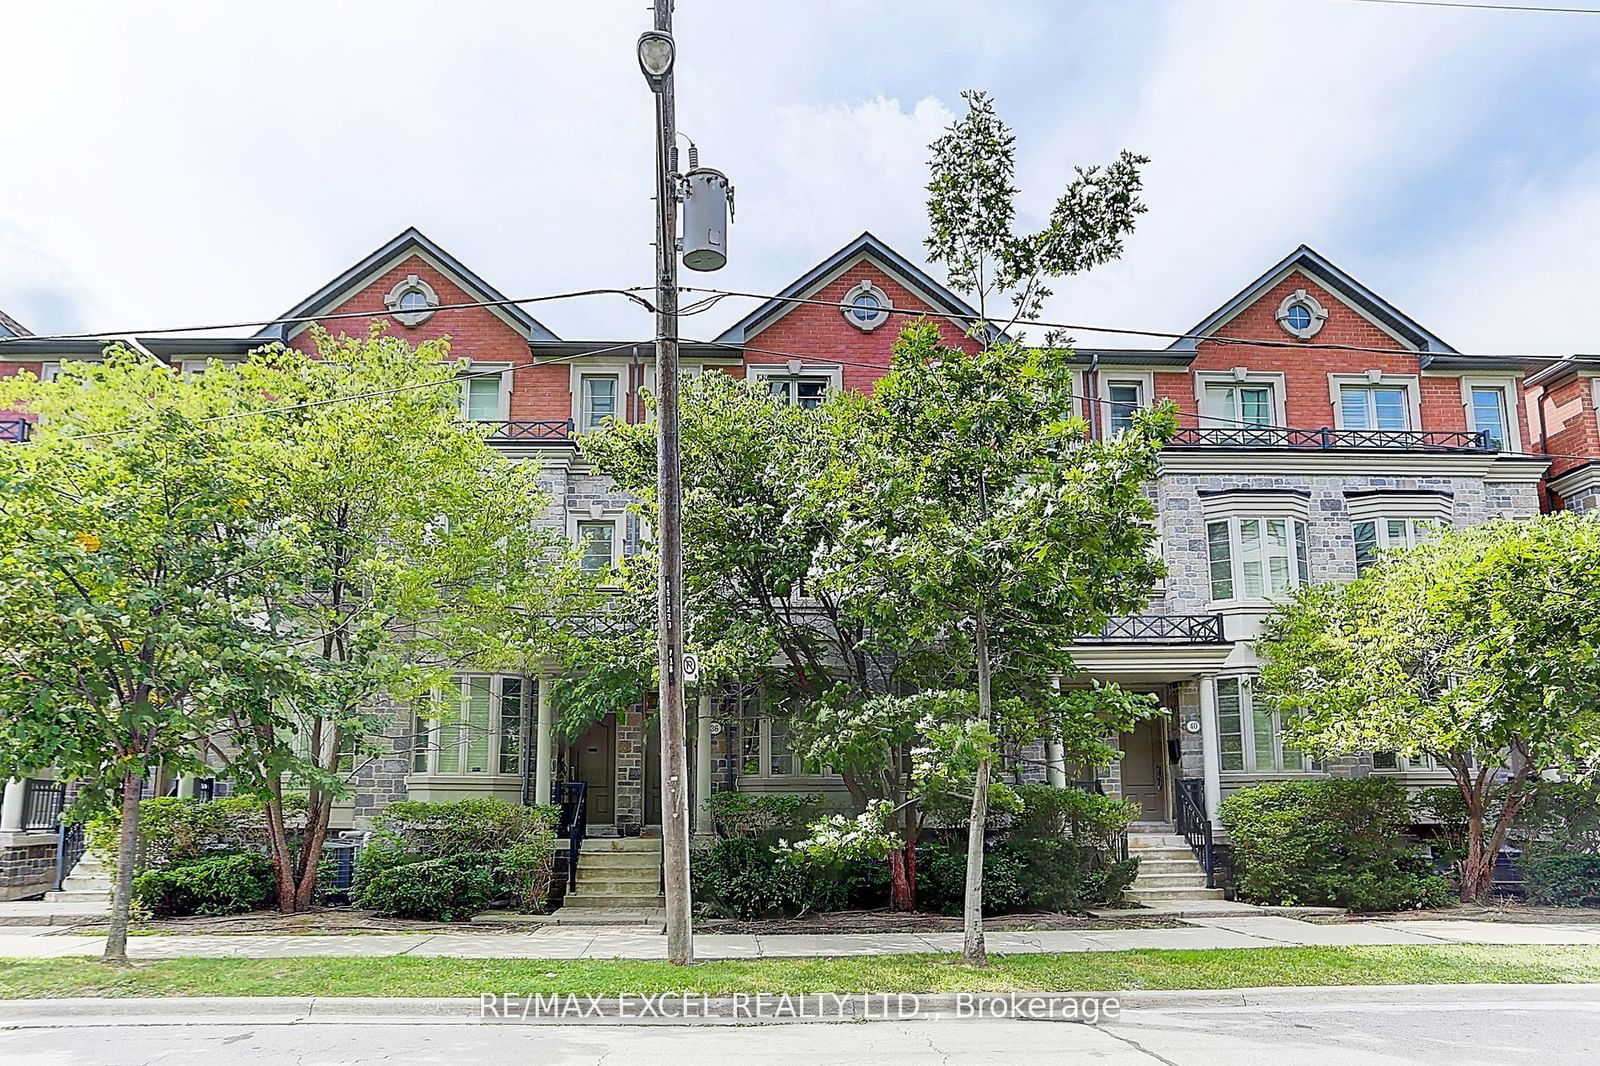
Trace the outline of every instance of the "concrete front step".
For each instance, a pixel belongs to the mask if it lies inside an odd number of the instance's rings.
[[[653,894],[660,891],[660,878],[657,872],[653,871],[647,876],[622,878],[604,877],[585,877],[581,875],[577,891],[586,894],[619,894],[624,895]]]
[[[1128,838],[1129,851],[1138,851],[1181,847],[1188,848],[1188,842],[1184,837],[1177,835],[1153,835],[1137,836],[1130,834]]]
[[[1170,847],[1143,849],[1129,849],[1130,857],[1140,858],[1141,862],[1167,860],[1172,861],[1185,860],[1194,861],[1194,853],[1189,847]]]
[[[1180,858],[1176,857],[1157,859],[1153,859],[1141,857],[1139,869],[1141,875],[1145,873],[1184,872],[1200,868],[1199,864],[1190,854]]]
[[[90,890],[76,890],[72,889],[46,892],[43,901],[50,904],[74,903],[97,903],[109,906],[111,891],[109,887],[104,889]]]
[[[1130,887],[1137,890],[1157,890],[1169,888],[1205,887],[1204,873],[1193,873],[1191,874],[1178,874],[1160,875],[1147,877],[1141,874]]]
[[[646,911],[664,908],[665,904],[664,897],[656,892],[645,894],[590,894],[580,891],[565,896],[562,909],[574,908],[579,910],[598,909],[625,910],[641,910]]]
[[[657,838],[626,838],[622,837],[598,838],[585,836],[580,848],[582,854],[614,852],[650,853],[659,856],[662,851],[662,842]]]
[[[601,869],[659,867],[661,860],[660,852],[602,851],[580,851],[580,869],[591,868]]]
[[[1202,887],[1175,887],[1143,888],[1136,885],[1124,890],[1124,896],[1128,901],[1146,904],[1159,900],[1220,899],[1224,899],[1224,890],[1215,888],[1209,889]]]

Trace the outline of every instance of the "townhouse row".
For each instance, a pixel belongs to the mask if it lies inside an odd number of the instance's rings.
[[[1183,424],[1151,486],[1168,575],[1143,614],[1118,620],[1074,649],[1082,674],[1157,694],[1166,712],[1120,738],[1122,761],[1098,773],[1099,787],[1138,800],[1146,822],[1213,821],[1223,795],[1254,782],[1312,774],[1375,772],[1418,784],[1444,780],[1431,764],[1380,754],[1319,767],[1285,746],[1281,721],[1252,697],[1256,636],[1273,603],[1304,583],[1351,579],[1382,550],[1410,545],[1436,525],[1463,525],[1554,508],[1591,509],[1600,499],[1600,358],[1542,362],[1462,353],[1305,245],[1260,274],[1170,346],[1079,349],[1074,364],[1082,413],[1096,434],[1115,434],[1139,408],[1170,400]],[[462,397],[462,418],[489,425],[491,443],[510,458],[538,461],[556,522],[600,572],[640,545],[626,496],[585,464],[572,437],[608,419],[638,420],[653,371],[649,341],[563,340],[414,228],[363,258],[260,332],[232,337],[137,337],[150,353],[190,370],[273,342],[308,347],[308,324],[323,315],[333,332],[363,333],[374,318],[414,343],[445,336],[474,372]],[[659,823],[658,737],[647,706],[619,707],[573,741],[552,735],[549,700],[562,678],[485,671],[458,678],[458,714],[443,728],[396,713],[390,754],[362,766],[340,821],[361,828],[388,802],[492,794],[517,802],[548,795],[555,781],[585,781],[590,832],[635,833]],[[925,315],[939,322],[950,344],[972,349],[965,332],[975,313],[961,299],[871,234],[861,234],[711,341],[684,344],[684,365],[758,381],[779,401],[810,408],[832,389],[868,389],[889,367],[892,343],[904,323]],[[795,758],[784,717],[770,713],[759,677],[699,699],[689,744],[697,808],[714,789],[816,792],[847,802],[842,781]],[[99,343],[38,339],[0,315],[0,375],[25,369],[49,378],[65,360],[99,358]],[[7,786],[0,856],[44,843],[24,782]],[[1038,761],[1051,781],[1080,778],[1048,746]],[[0,415],[0,437],[25,438],[27,417]]]

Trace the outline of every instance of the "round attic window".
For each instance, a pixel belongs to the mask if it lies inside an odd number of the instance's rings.
[[[440,301],[434,289],[424,280],[414,274],[408,276],[394,286],[385,298],[385,304],[398,322],[409,329],[417,326],[431,318]]]
[[[1328,313],[1317,299],[1301,288],[1286,296],[1279,306],[1275,318],[1283,330],[1300,340],[1309,340],[1317,334],[1328,319]]]
[[[869,281],[863,281],[846,292],[841,309],[847,322],[864,331],[870,331],[888,321],[891,304],[885,293]]]

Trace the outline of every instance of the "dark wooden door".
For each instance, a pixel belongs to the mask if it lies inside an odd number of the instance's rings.
[[[660,783],[660,735],[659,716],[651,720],[647,728],[643,773],[644,787],[645,826],[659,827],[662,823],[662,799]]]
[[[615,822],[615,715],[608,715],[591,726],[577,742],[575,756],[576,778],[587,783],[586,794],[587,821],[589,825],[609,825]]]
[[[1165,821],[1169,819],[1168,776],[1166,768],[1163,719],[1155,718],[1140,721],[1132,732],[1120,734],[1123,757],[1121,761],[1121,782],[1124,797],[1138,801],[1141,809],[1140,820]]]

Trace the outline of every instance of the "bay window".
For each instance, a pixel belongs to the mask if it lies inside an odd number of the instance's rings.
[[[1357,572],[1361,572],[1378,560],[1379,552],[1411,548],[1429,538],[1439,523],[1433,519],[1408,517],[1380,517],[1355,521],[1352,526],[1354,538]]]
[[[760,688],[754,684],[728,690],[723,699],[724,714],[737,710],[739,729],[740,775],[747,777],[768,777],[815,776],[825,772],[818,765],[802,758],[792,750],[790,723],[786,715],[770,713]]]
[[[411,749],[411,768],[414,773],[454,775],[520,774],[523,754],[522,729],[526,685],[521,677],[486,674],[469,674],[453,679],[451,683],[420,699],[414,713]]]
[[[1253,599],[1271,599],[1285,596],[1293,589],[1309,582],[1306,522],[1285,516],[1219,518],[1207,523],[1207,544],[1212,600]]]
[[[1314,771],[1318,765],[1303,753],[1285,747],[1282,722],[1279,712],[1256,704],[1250,677],[1223,677],[1216,680],[1216,704],[1220,767],[1222,771],[1265,773]]]

